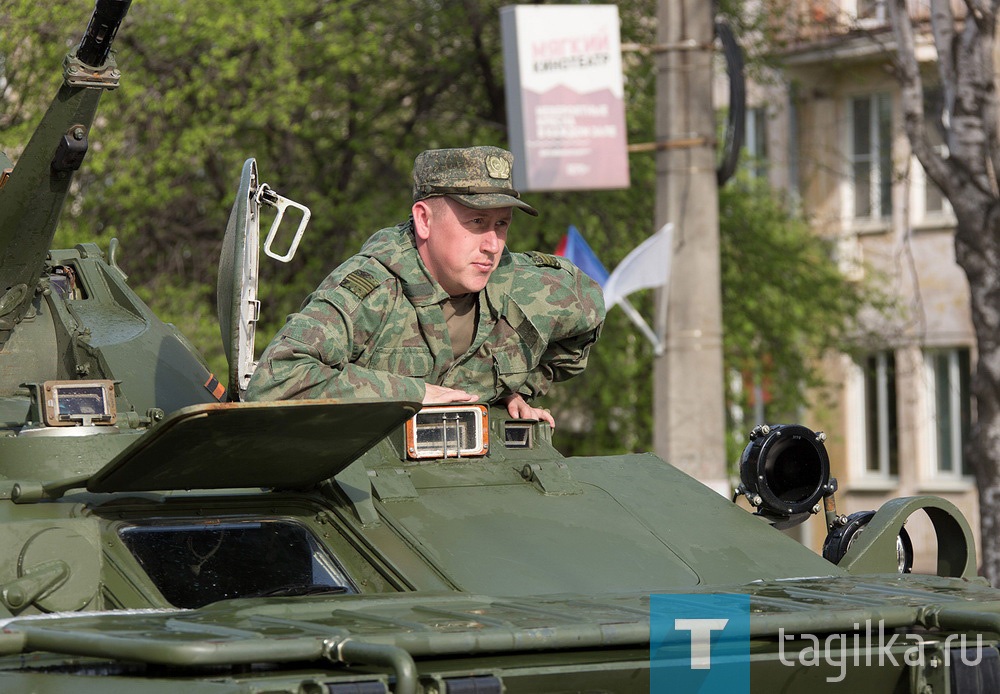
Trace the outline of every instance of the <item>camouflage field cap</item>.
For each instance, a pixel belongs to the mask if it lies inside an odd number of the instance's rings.
[[[414,188],[414,202],[430,197],[442,195],[447,196],[470,208],[477,209],[491,209],[505,207],[517,207],[536,217],[539,213],[532,207],[519,199],[521,195],[513,188],[512,179],[513,156],[509,151],[493,146],[475,146],[463,148],[426,150],[416,157],[413,170]]]

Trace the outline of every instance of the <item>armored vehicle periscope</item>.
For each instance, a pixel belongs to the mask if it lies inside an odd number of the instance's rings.
[[[100,0],[80,45],[65,58],[63,84],[16,165],[0,157],[0,692],[258,692],[298,694],[399,692],[680,692],[687,676],[719,673],[695,663],[695,630],[677,618],[725,617],[742,623],[743,651],[715,658],[738,677],[725,691],[997,692],[1000,593],[975,576],[975,552],[967,522],[951,504],[929,496],[895,500],[873,513],[838,516],[823,436],[799,425],[758,426],[742,457],[739,491],[756,510],[750,514],[651,454],[565,459],[552,447],[547,428],[483,405],[421,408],[419,403],[374,401],[237,402],[252,370],[259,208],[295,205],[259,181],[254,160],[246,162],[226,236],[219,290],[221,322],[231,364],[228,396],[184,338],[154,315],[127,285],[112,242],[108,255],[92,243],[49,252],[60,208],[85,155],[98,101],[120,78],[110,47],[130,0]],[[902,522],[918,509],[929,515],[938,536],[938,576],[907,574],[910,550]],[[822,512],[831,532],[822,558],[778,530]]]

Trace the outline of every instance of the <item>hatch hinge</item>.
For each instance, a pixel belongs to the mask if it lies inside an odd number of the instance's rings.
[[[416,498],[418,494],[406,470],[395,468],[370,470],[368,474],[376,497],[383,502],[396,500]]]
[[[569,495],[581,493],[579,485],[573,481],[567,465],[561,461],[547,462],[526,463],[521,470],[521,476],[526,480],[533,482],[540,491],[547,495]]]
[[[356,461],[335,475],[333,481],[350,503],[359,521],[365,526],[378,525],[380,521],[371,496],[372,486],[363,463]]]

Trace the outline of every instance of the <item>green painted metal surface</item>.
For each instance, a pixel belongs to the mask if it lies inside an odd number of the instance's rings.
[[[308,488],[336,474],[419,410],[419,403],[370,402],[298,401],[299,402],[196,405],[177,410],[88,479],[87,488],[95,492],[140,491],[247,487]],[[289,465],[288,453],[294,450],[295,462]]]
[[[476,457],[410,460],[403,425],[418,403],[386,402],[226,403],[202,359],[173,327],[160,321],[128,286],[124,275],[94,243],[47,251],[73,173],[63,139],[91,122],[103,86],[63,86],[0,194],[0,287],[0,354],[0,692],[218,692],[312,694],[362,691],[637,692],[649,689],[650,593],[741,596],[754,602],[752,654],[744,663],[748,691],[938,692],[949,687],[947,667],[853,668],[832,688],[829,668],[787,667],[776,649],[782,629],[821,635],[856,630],[865,620],[883,620],[891,629],[932,635],[935,649],[948,634],[979,633],[993,649],[1000,629],[1000,592],[977,582],[969,526],[953,506],[927,496],[887,503],[837,567],[651,454],[564,459],[552,446],[548,427],[530,423],[530,437],[505,441],[506,411],[489,410],[489,453]],[[907,514],[926,509],[938,534],[940,577],[893,575],[896,536]],[[110,382],[116,407],[114,424],[58,418],[52,382],[75,383]],[[222,264],[223,334],[232,357],[241,292],[237,258],[249,251],[231,236]],[[235,217],[255,214],[245,169]],[[122,0],[99,0],[105,9],[128,7]]]
[[[840,575],[844,572],[780,532],[761,532],[761,523],[719,495],[652,455],[592,458],[572,458],[562,461],[579,488],[578,495],[544,494],[509,465],[490,465],[475,461],[416,467],[409,471],[419,497],[386,504],[384,515],[466,590],[539,593],[564,591],[645,590],[787,576]],[[478,554],[490,557],[490,562],[467,561]]]
[[[53,164],[63,139],[76,142],[85,139],[94,118],[102,90],[64,86],[59,91],[15,166],[10,178],[0,190],[0,285],[5,291],[0,297],[0,341],[7,338],[16,324],[20,322],[32,299],[39,279],[38,270],[51,246],[59,216],[72,180],[71,170],[57,170]]]

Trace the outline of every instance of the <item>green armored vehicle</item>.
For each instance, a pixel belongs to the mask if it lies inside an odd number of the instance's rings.
[[[176,329],[159,321],[127,285],[113,246],[107,252],[88,242],[67,250],[48,250],[71,179],[84,160],[98,99],[120,79],[110,47],[130,0],[100,0],[83,40],[65,59],[63,85],[16,165],[0,154],[0,658],[0,692],[408,693],[713,691],[996,692],[1000,686],[1000,594],[975,576],[975,551],[967,523],[951,504],[933,497],[901,499],[863,516],[837,516],[822,435],[795,424],[756,428],[742,458],[740,492],[756,511],[749,513],[652,455],[564,458],[551,445],[548,428],[485,405],[426,407],[408,401],[238,403],[252,369],[260,208],[296,206],[259,181],[253,159],[245,164],[225,241],[219,290],[222,329],[231,365],[227,391]],[[931,517],[938,539],[938,577],[907,574],[911,550],[902,525],[917,510]],[[830,530],[824,559],[788,537],[780,529],[822,513]]]

